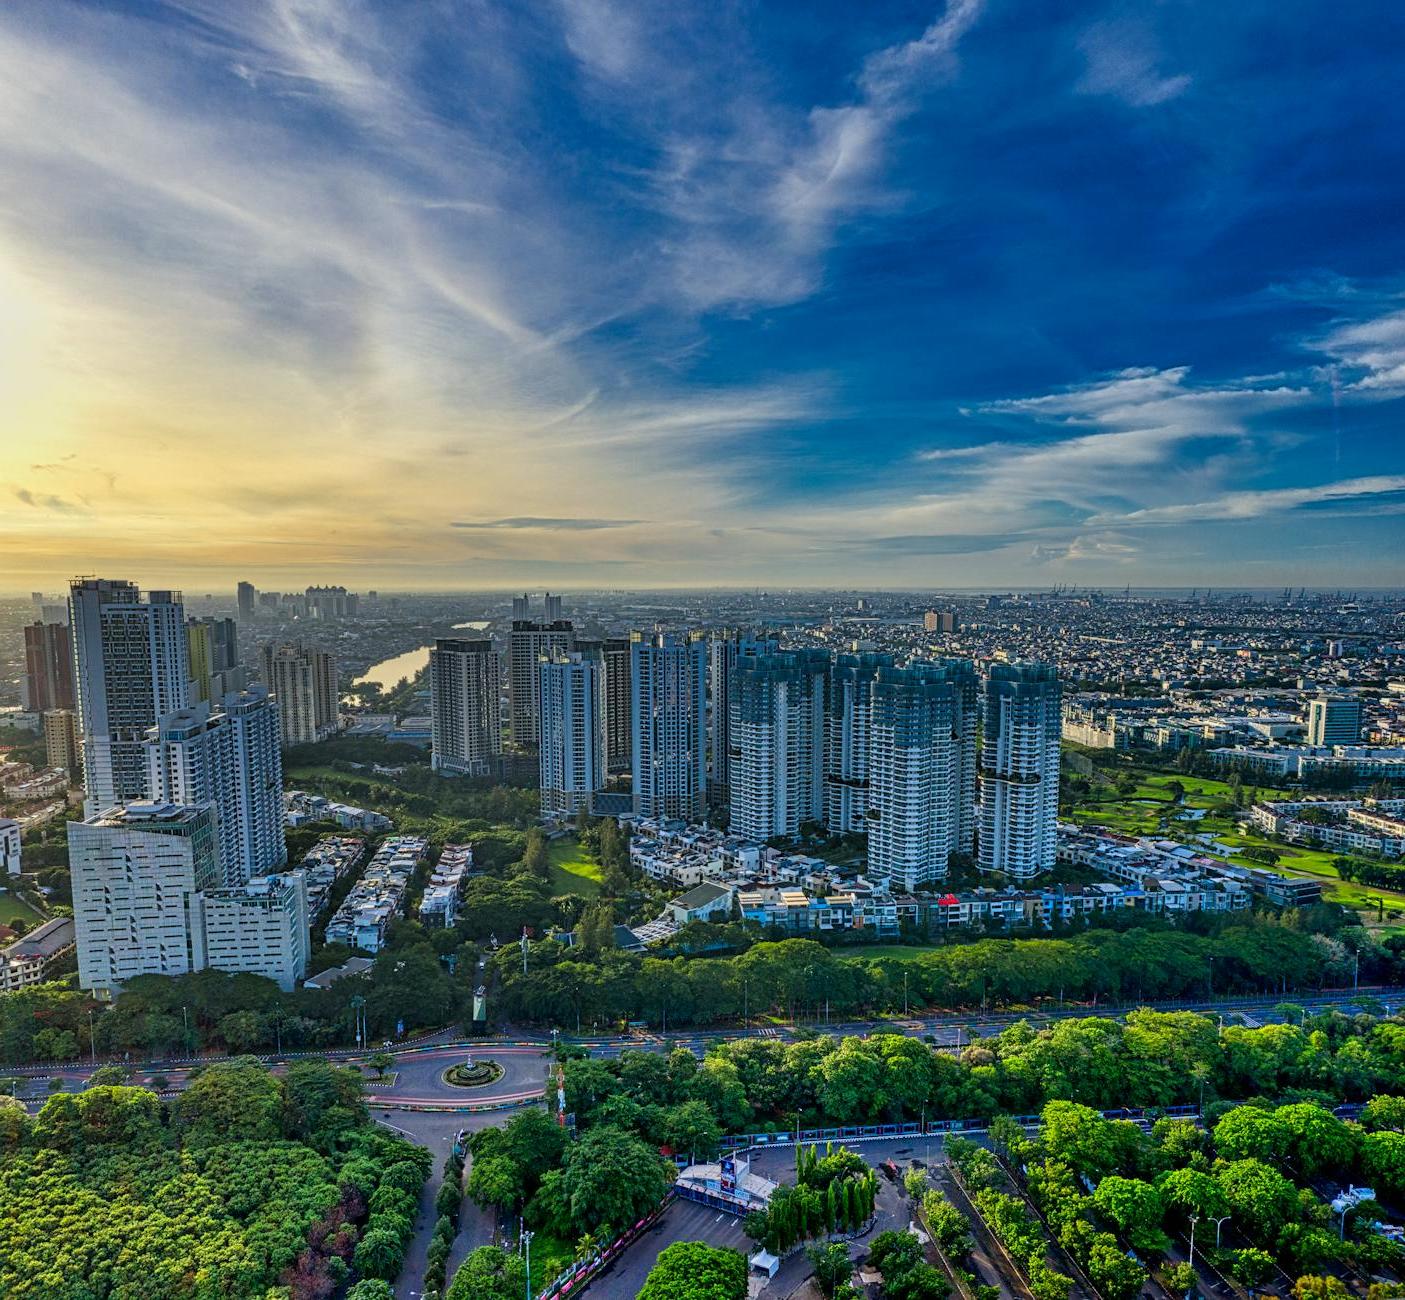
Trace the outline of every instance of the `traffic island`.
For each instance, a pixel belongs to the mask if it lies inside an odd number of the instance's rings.
[[[497,1082],[503,1077],[504,1067],[493,1060],[470,1061],[451,1066],[443,1074],[444,1082],[454,1087],[467,1088],[481,1088]]]

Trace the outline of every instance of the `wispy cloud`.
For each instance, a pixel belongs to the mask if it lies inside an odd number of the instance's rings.
[[[1368,319],[1339,324],[1313,344],[1315,349],[1341,362],[1348,370],[1348,385],[1366,397],[1389,398],[1405,393],[1405,309],[1399,309]]]
[[[563,518],[539,517],[512,517],[502,519],[479,521],[451,521],[451,527],[467,530],[501,530],[578,531],[585,532],[628,527],[647,522],[639,519]]]
[[[1085,31],[1078,43],[1086,61],[1086,70],[1077,87],[1084,94],[1113,96],[1134,107],[1151,107],[1176,98],[1189,88],[1192,78],[1187,74],[1164,75],[1159,69],[1160,57],[1153,35],[1142,25],[1129,21],[1114,21],[1094,24]]]
[[[1355,503],[1367,498],[1405,495],[1405,475],[1378,475],[1301,487],[1229,492],[1210,500],[1144,508],[1117,515],[1094,516],[1089,524],[1111,524],[1127,526],[1142,524],[1171,524],[1198,521],[1251,520],[1278,513],[1310,506]],[[1397,504],[1405,511],[1405,499]]]

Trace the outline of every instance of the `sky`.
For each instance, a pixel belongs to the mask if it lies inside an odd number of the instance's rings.
[[[1392,586],[1405,584],[1405,14],[1399,3],[1188,0],[1033,5],[1010,0],[852,2],[364,0],[6,0],[0,17],[0,591],[52,587],[81,572],[205,590],[331,582],[392,590],[527,586]]]

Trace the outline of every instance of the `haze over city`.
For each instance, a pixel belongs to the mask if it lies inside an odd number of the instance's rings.
[[[1405,317],[1399,220],[1405,189],[1398,97],[1403,22],[1396,6],[1281,4],[1087,5],[1058,14],[983,0],[904,6],[631,6],[588,0],[528,6],[16,0],[0,10],[0,162],[9,183],[0,217],[0,589],[25,592],[89,571],[208,590],[332,581],[403,590],[553,585],[1146,586],[1386,586],[1397,583],[1405,482]]]

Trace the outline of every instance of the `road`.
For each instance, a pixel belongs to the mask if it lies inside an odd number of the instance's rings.
[[[548,1036],[463,1040],[444,1032],[417,1043],[391,1047],[394,1074],[381,1085],[365,1067],[366,1052],[344,1051],[317,1053],[367,1070],[367,1101],[376,1120],[431,1150],[436,1164],[421,1199],[414,1237],[395,1293],[400,1300],[417,1300],[423,1290],[424,1255],[435,1223],[433,1204],[444,1160],[457,1132],[504,1122],[519,1107],[544,1096],[552,1044]],[[1125,1015],[1129,1007],[1076,1007],[1025,1013],[931,1014],[880,1022],[842,1021],[813,1027],[835,1035],[859,1035],[879,1029],[924,1038],[940,1049],[956,1050],[976,1039],[996,1035],[1020,1018],[1039,1023],[1064,1018]],[[688,1203],[680,1203],[615,1265],[607,1282],[594,1284],[596,1293],[613,1296],[633,1295],[664,1245],[677,1240],[700,1240],[746,1248],[736,1221]],[[1289,999],[1311,1011],[1341,1006],[1361,997],[1396,1007],[1405,1002],[1405,987],[1282,997],[1236,999],[1159,1008],[1225,1015],[1236,1013],[1256,1024],[1276,1020],[1274,1008]],[[594,1057],[615,1057],[625,1050],[663,1050],[683,1046],[700,1053],[717,1041],[742,1037],[734,1028],[681,1035],[566,1039],[587,1048]],[[50,1078],[62,1079],[65,1090],[81,1090],[94,1067],[90,1062],[17,1069],[21,1095],[32,1109],[42,1105]],[[444,1082],[444,1072],[470,1055],[497,1061],[505,1070],[499,1081],[480,1089],[462,1089]],[[162,1078],[173,1092],[185,1087],[194,1060],[186,1059],[131,1063],[131,1081],[147,1085]],[[466,1202],[449,1272],[471,1249],[492,1239],[493,1221]],[[886,1143],[864,1143],[859,1149],[874,1162],[906,1146],[915,1158],[930,1160],[941,1139],[905,1138]],[[756,1154],[756,1169],[771,1178],[793,1174],[793,1150],[778,1148]],[[789,1295],[777,1284],[790,1277],[792,1290],[803,1278],[803,1254],[788,1261],[766,1295]],[[751,1034],[786,1042],[795,1039],[790,1027],[753,1028]],[[263,1058],[279,1071],[295,1056]]]

